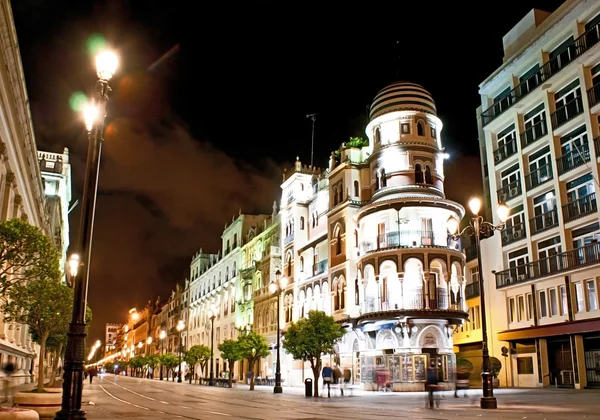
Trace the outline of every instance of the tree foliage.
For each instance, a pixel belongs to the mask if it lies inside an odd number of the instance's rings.
[[[330,354],[334,352],[334,346],[344,335],[343,327],[335,322],[334,318],[321,311],[312,310],[308,312],[308,318],[303,318],[291,324],[285,334],[282,347],[296,359],[309,362],[313,371],[314,379],[314,395],[318,398],[318,381],[321,369],[321,357],[325,354]]]
[[[349,147],[362,148],[368,146],[368,140],[364,139],[365,138],[358,136],[360,137],[350,137],[349,141],[345,143],[348,148]]]
[[[179,361],[178,357],[172,354],[167,353],[159,356],[159,359],[162,366],[166,369],[167,375],[167,380],[172,375],[169,375],[169,371],[173,370],[174,368],[178,366],[179,362]]]
[[[192,377],[195,372],[195,368],[196,364],[200,363],[202,367],[203,362],[204,366],[210,357],[210,348],[204,345],[195,345],[185,352],[184,357],[185,362],[189,366],[191,371],[189,377],[189,382],[192,383]]]
[[[21,219],[13,219],[0,221],[0,296],[4,298],[7,294],[7,290],[14,284],[20,284],[39,279],[48,279],[57,280],[61,279],[60,258],[55,246],[38,228]]]
[[[248,360],[249,370],[254,373],[254,366],[257,360],[267,356],[269,353],[269,346],[264,337],[253,331],[249,331],[249,332],[239,337],[238,342],[241,358]],[[254,374],[251,375],[250,390],[254,390]]]
[[[4,306],[5,320],[28,325],[33,339],[40,345],[40,350],[38,368],[38,390],[42,392],[44,381],[44,359],[46,348],[46,342],[51,335],[58,335],[68,328],[73,302],[73,290],[61,283],[59,279],[53,279],[49,277],[44,277],[27,283],[19,283],[12,286],[9,290],[8,302]]]
[[[228,362],[228,385],[231,389],[233,376],[235,362],[242,359],[242,355],[239,341],[237,340],[226,339],[222,343],[218,345],[218,349],[219,349],[221,353],[221,357]]]

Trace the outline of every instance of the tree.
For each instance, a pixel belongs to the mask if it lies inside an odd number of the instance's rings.
[[[61,283],[59,278],[44,277],[27,283],[19,283],[12,286],[9,290],[9,299],[4,308],[5,320],[12,321],[28,325],[33,339],[37,339],[40,348],[38,368],[38,391],[42,392],[44,388],[44,358],[46,350],[46,342],[51,335],[64,331],[65,325],[70,318],[73,302],[73,290]]]
[[[257,360],[267,356],[269,353],[269,347],[264,337],[253,331],[249,331],[249,332],[239,337],[238,342],[241,358],[247,359],[249,366],[249,371],[252,372],[250,384],[250,390],[254,390],[254,366]]]
[[[13,219],[0,221],[0,297],[4,298],[8,296],[8,290],[12,285],[28,283],[34,280],[47,278],[56,279],[61,279],[60,260],[55,245],[36,227],[21,219]]]
[[[335,322],[334,318],[321,311],[312,310],[308,312],[308,318],[303,318],[296,322],[292,322],[285,334],[282,346],[288,352],[297,360],[309,361],[313,372],[314,380],[314,396],[318,398],[318,381],[321,369],[321,358],[323,354],[330,354],[334,352],[334,346],[344,335],[343,327]]]
[[[237,340],[226,339],[222,343],[218,345],[218,349],[219,349],[221,353],[221,357],[228,362],[228,385],[230,389],[232,386],[232,382],[235,362],[242,359],[239,341]]]
[[[115,366],[116,365],[112,362],[108,362],[106,363],[105,363],[104,367],[107,372],[116,373],[114,372]]]
[[[196,364],[203,360],[205,364],[210,357],[210,348],[204,345],[195,345],[185,352],[184,357],[186,364],[190,367],[189,382],[191,385],[193,376],[195,372],[195,368]]]
[[[156,367],[159,363],[159,356],[156,354],[151,354],[147,356],[144,358],[149,369],[149,375],[150,379],[153,379],[154,375],[154,371]]]
[[[167,372],[167,381],[169,377],[170,375],[174,382],[174,378],[168,373],[172,370],[179,364],[179,360],[177,356],[170,354],[167,353],[159,356],[160,361],[162,365],[163,366],[164,366]]]

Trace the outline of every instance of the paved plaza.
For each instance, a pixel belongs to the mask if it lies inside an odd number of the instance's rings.
[[[351,395],[339,396],[339,391],[332,389],[332,396],[329,400],[325,389],[321,398],[304,398],[304,389],[286,387],[283,394],[273,395],[272,387],[258,386],[254,392],[249,391],[245,384],[233,389],[203,386],[109,375],[95,379],[92,385],[86,382],[84,392],[85,407],[89,419],[170,419],[174,418],[195,419],[238,419],[242,420],[287,419],[322,420],[339,419],[421,419],[425,420],[442,419],[521,419],[551,420],[600,419],[600,391],[590,390],[579,391],[564,389],[496,389],[499,408],[495,410],[480,410],[479,405],[480,390],[469,390],[466,397],[454,398],[453,393],[449,393],[440,398],[440,407],[432,410],[425,407],[426,397],[425,393],[403,393],[354,391]]]

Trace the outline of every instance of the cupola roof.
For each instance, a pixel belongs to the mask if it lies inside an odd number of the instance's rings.
[[[381,115],[392,112],[405,110],[420,111],[431,114],[436,115],[436,109],[434,100],[428,91],[420,85],[412,82],[400,81],[389,84],[383,88],[375,97],[370,108],[370,121]]]

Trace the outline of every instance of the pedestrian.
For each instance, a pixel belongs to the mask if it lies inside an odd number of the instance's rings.
[[[12,387],[11,386],[11,377],[14,372],[15,368],[13,363],[9,360],[2,368],[3,372],[5,376],[3,381],[4,393],[4,402],[8,402],[11,392]]]
[[[323,367],[322,371],[323,381],[323,387],[327,386],[328,392],[328,398],[330,398],[330,387],[333,377],[333,372],[331,366],[330,368],[328,363]]]
[[[97,375],[97,371],[95,367],[93,366],[88,370],[89,378],[89,383],[92,384],[93,378]]]
[[[438,382],[437,375],[434,362],[431,362],[430,367],[427,369],[426,386],[428,394],[428,408],[433,409],[434,407],[434,399],[436,408],[439,408],[439,399],[435,399],[435,395],[434,394],[438,387]]]

